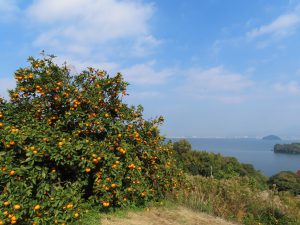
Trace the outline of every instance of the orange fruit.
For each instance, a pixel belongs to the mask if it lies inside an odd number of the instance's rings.
[[[34,210],[38,210],[42,207],[40,205],[36,205],[34,208]]]
[[[21,208],[22,207],[18,204],[16,204],[15,206],[14,204],[14,209],[17,210]]]
[[[90,173],[91,171],[91,169],[90,168],[86,168],[85,171],[86,173]]]
[[[106,207],[107,207],[111,204],[108,202],[103,202],[103,206]]]
[[[3,203],[5,205],[3,206],[8,206],[10,203],[7,201]]]

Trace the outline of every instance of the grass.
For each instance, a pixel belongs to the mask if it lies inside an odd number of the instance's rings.
[[[186,188],[180,190],[177,194],[173,196],[174,201],[185,206],[197,211],[205,212],[230,220],[250,225],[254,224],[271,225],[275,224],[286,225],[300,225],[300,200],[287,193],[278,193],[275,191],[269,190],[261,191],[250,179],[240,177],[220,180],[198,176],[189,176],[190,185]]]
[[[90,209],[83,218],[73,225],[103,225],[112,224],[116,225],[131,224],[148,224],[149,220],[153,224],[161,218],[170,222],[168,224],[202,224],[198,222],[203,220],[211,222],[205,224],[214,224],[214,220],[200,213],[204,212],[234,222],[242,223],[248,225],[258,224],[263,225],[300,225],[300,199],[287,193],[280,193],[270,190],[261,191],[250,179],[244,178],[235,178],[219,180],[211,178],[196,176],[188,176],[189,184],[179,190],[179,192],[170,194],[164,201],[160,202],[149,203],[144,207],[133,207],[112,211],[105,213],[100,213],[95,209]],[[215,224],[229,224],[225,222]]]

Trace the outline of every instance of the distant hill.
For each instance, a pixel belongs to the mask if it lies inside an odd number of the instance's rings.
[[[281,140],[281,138],[275,135],[269,135],[262,138],[264,140]]]
[[[274,147],[274,152],[277,153],[285,153],[296,154],[300,154],[300,143],[293,143],[291,144],[276,144]]]

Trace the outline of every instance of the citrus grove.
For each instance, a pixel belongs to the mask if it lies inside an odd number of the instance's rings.
[[[105,71],[89,68],[78,74],[71,73],[66,64],[60,65],[55,64],[52,56],[44,56],[40,59],[28,58],[29,65],[16,71],[14,75],[16,80],[16,88],[9,91],[10,100],[0,99],[0,224],[30,224],[34,225],[55,224],[66,224],[79,219],[84,214],[86,205],[102,210],[108,210],[133,205],[142,205],[149,200],[159,200],[166,194],[175,190],[179,183],[182,172],[178,169],[170,146],[164,144],[163,139],[160,135],[158,127],[163,121],[162,117],[152,120],[144,120],[142,114],[143,110],[141,106],[136,107],[127,105],[123,100],[126,95],[127,84],[121,74],[111,77]]]

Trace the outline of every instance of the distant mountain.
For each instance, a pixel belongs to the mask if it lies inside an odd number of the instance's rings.
[[[281,138],[275,135],[269,135],[262,138],[264,140],[281,140]]]

